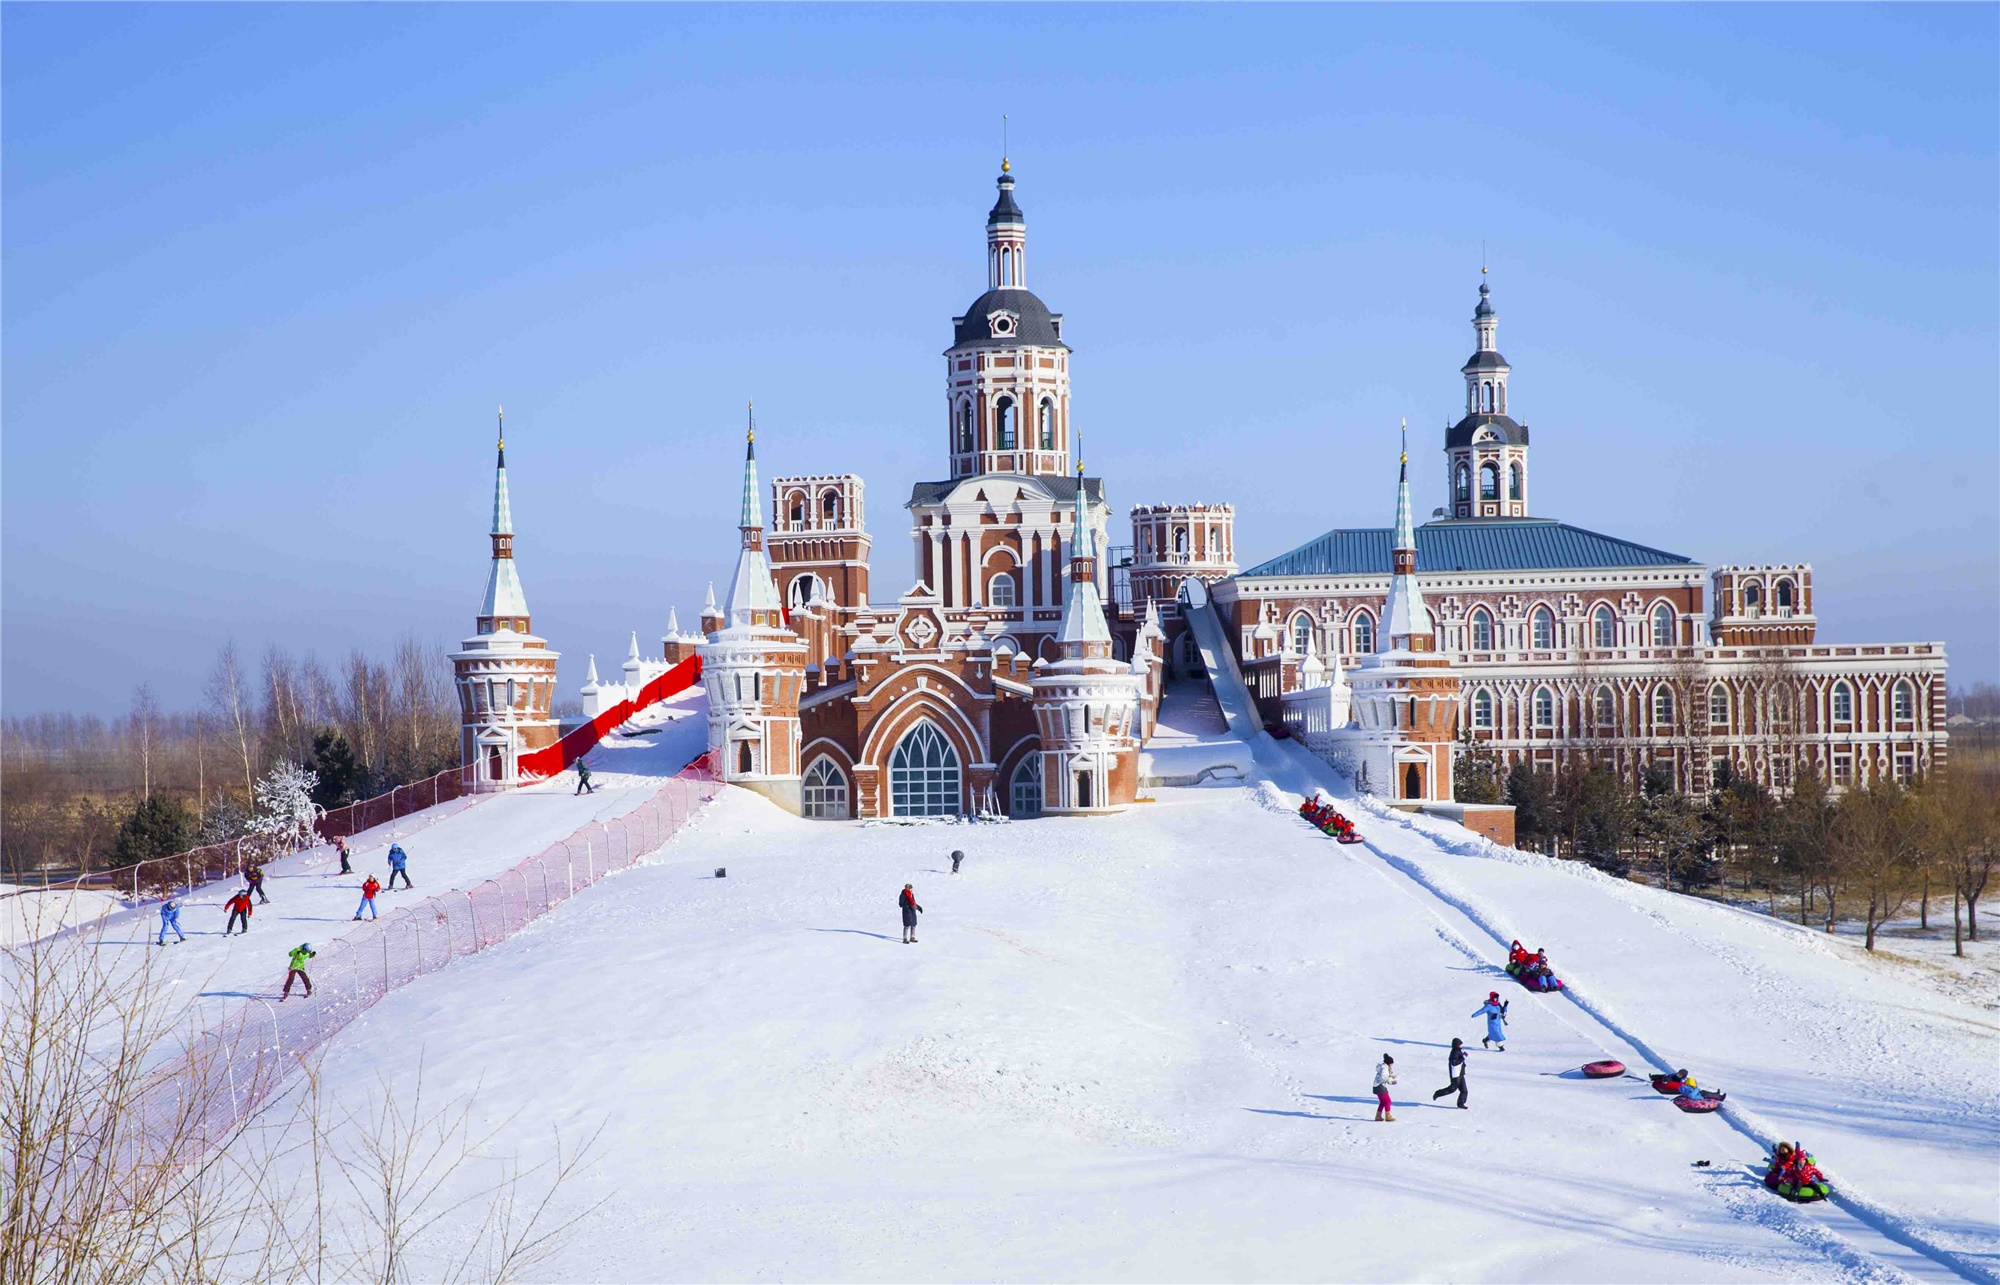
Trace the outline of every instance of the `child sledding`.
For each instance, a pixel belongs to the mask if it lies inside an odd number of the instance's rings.
[[[1700,1087],[1696,1078],[1685,1069],[1680,1069],[1668,1074],[1656,1074],[1649,1077],[1651,1085],[1659,1093],[1672,1095],[1675,1106],[1683,1112],[1701,1114],[1718,1110],[1727,1096],[1725,1092]]]
[[[1545,951],[1528,952],[1517,939],[1510,946],[1507,973],[1528,989],[1538,992],[1549,992],[1561,990],[1564,984],[1552,971]]]
[[[1361,839],[1351,821],[1321,797],[1315,796],[1302,801],[1299,811],[1301,816],[1321,831],[1343,844],[1360,843]]]
[[[1763,1179],[1766,1187],[1788,1200],[1803,1203],[1824,1199],[1830,1195],[1830,1184],[1801,1145],[1779,1142]]]

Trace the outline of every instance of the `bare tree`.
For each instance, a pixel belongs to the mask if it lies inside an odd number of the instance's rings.
[[[255,767],[251,735],[252,712],[233,640],[224,644],[219,653],[207,687],[209,709],[225,732],[234,737],[244,778],[246,801],[254,796]]]
[[[1917,817],[1909,792],[1893,781],[1883,780],[1862,789],[1850,790],[1839,803],[1836,825],[1836,866],[1841,880],[1865,903],[1865,948],[1873,952],[1880,924],[1901,912],[1908,903],[1912,870],[1912,856],[1917,838]]]
[[[135,691],[128,726],[138,756],[141,769],[141,798],[150,800],[152,793],[152,777],[155,746],[160,718],[160,710],[150,684],[142,683]]]

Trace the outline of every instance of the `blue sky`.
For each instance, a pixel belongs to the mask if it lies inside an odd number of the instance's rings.
[[[942,359],[952,317],[979,293],[1003,111],[1030,229],[1030,285],[1067,318],[1077,425],[1114,502],[1233,500],[1245,565],[1336,527],[1391,519],[1396,422],[1409,417],[1420,511],[1443,503],[1442,429],[1457,407],[1484,242],[1519,416],[1534,428],[1534,511],[1712,562],[1812,561],[1822,641],[1946,640],[1956,683],[2000,678],[2000,101],[2000,9],[1988,6],[725,7],[7,6],[0,14],[0,151],[5,183],[0,296],[0,702],[8,713],[123,710],[138,681],[191,706],[217,646],[382,650],[401,632],[449,643],[469,632],[484,580],[494,405],[507,405],[517,553],[538,630],[563,651],[563,685],[695,608],[733,561],[743,401],[756,397],[765,471],[857,471],[867,479],[879,599],[908,584],[907,487],[943,473]]]

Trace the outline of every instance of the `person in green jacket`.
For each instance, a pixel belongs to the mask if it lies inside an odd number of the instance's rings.
[[[289,952],[288,971],[280,1001],[287,1000],[294,980],[303,983],[305,996],[310,997],[312,990],[311,981],[305,970],[306,962],[317,956],[308,943],[303,943]]]
[[[578,777],[578,787],[574,794],[595,793],[594,788],[591,784],[591,770],[586,761],[579,759],[576,765]]]

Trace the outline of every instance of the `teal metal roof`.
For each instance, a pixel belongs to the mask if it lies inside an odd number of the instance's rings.
[[[1693,559],[1546,519],[1431,522],[1415,530],[1418,572],[1543,570],[1692,565]],[[1392,534],[1389,528],[1335,529],[1300,547],[1240,573],[1238,578],[1389,574]]]

